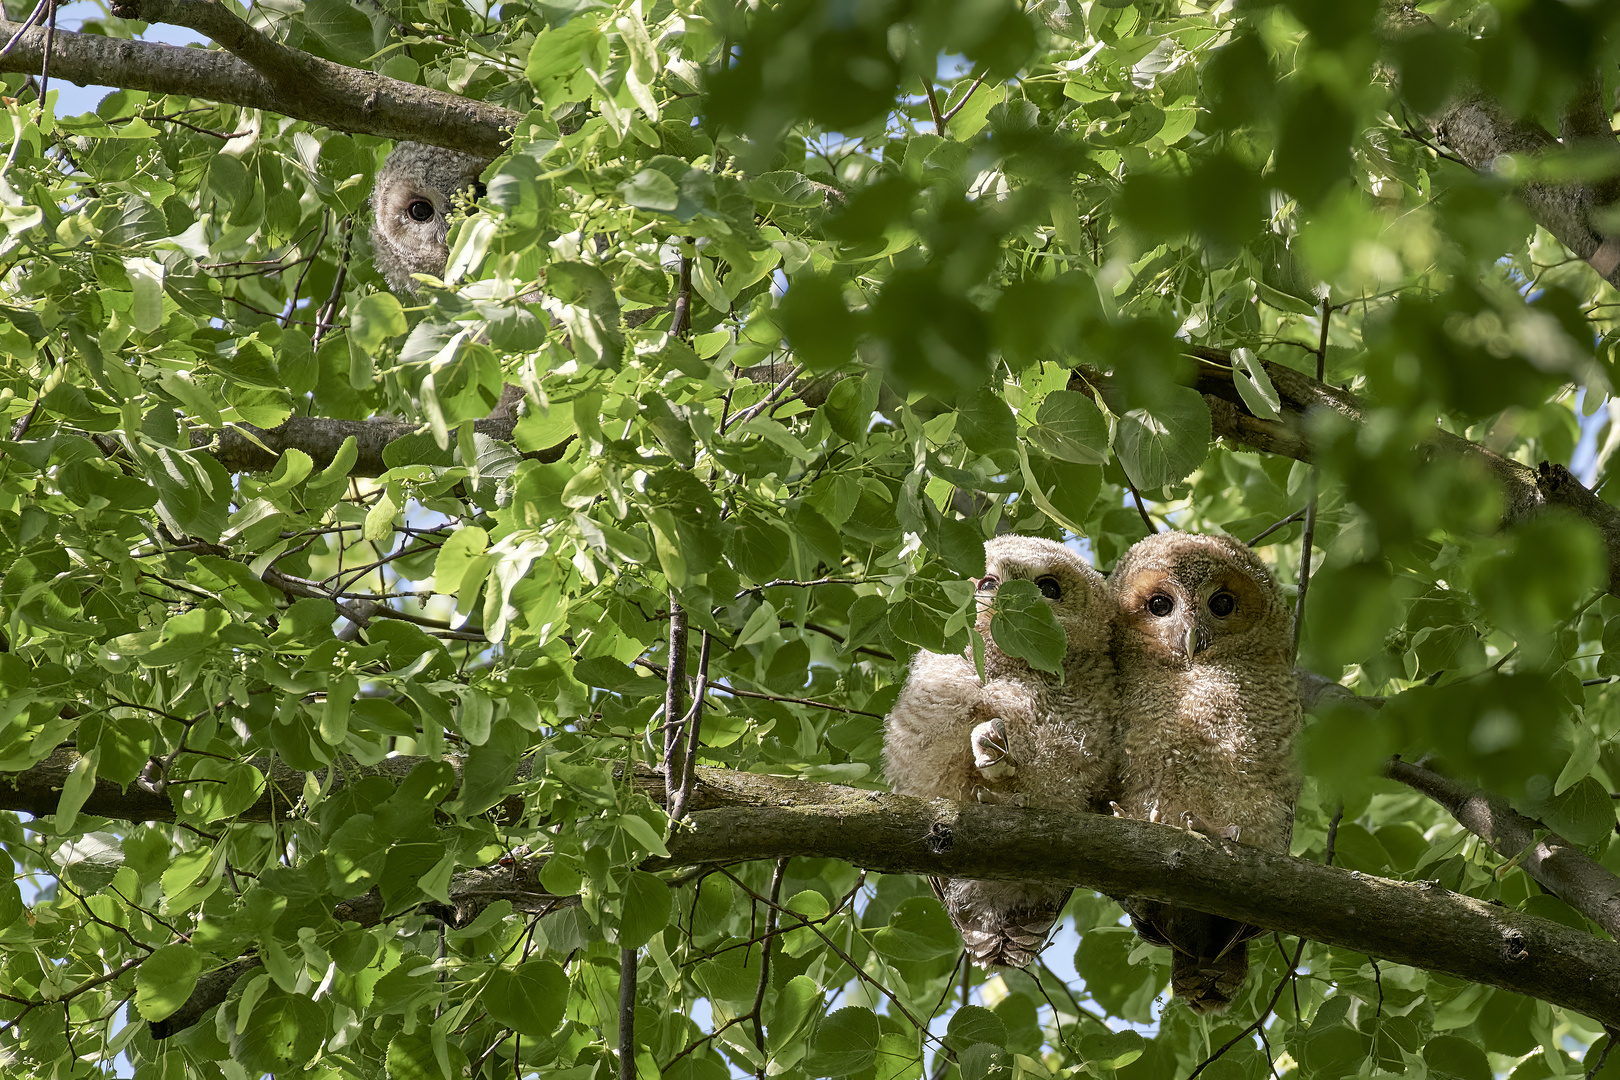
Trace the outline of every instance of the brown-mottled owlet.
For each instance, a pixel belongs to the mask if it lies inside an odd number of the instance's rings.
[[[373,220],[371,234],[377,268],[394,291],[417,293],[419,286],[410,275],[414,273],[442,276],[448,257],[447,237],[452,196],[475,185],[487,161],[467,154],[403,140],[394,147],[377,176],[372,197]]]
[[[1226,537],[1167,532],[1144,538],[1127,552],[1109,577],[1117,602],[1114,657],[1119,674],[1119,715],[1123,753],[1119,811],[1122,816],[1191,828],[1275,852],[1288,851],[1301,779],[1295,750],[1302,717],[1293,668],[1292,616],[1267,569],[1246,545]],[[1258,928],[1186,908],[1150,901],[1130,901],[1125,906],[1142,938],[1173,949],[1171,989],[1199,1013],[1226,1008],[1245,981],[1248,967],[1247,942]]]
[[[1060,543],[1039,538],[1007,535],[986,543],[986,574],[978,583],[980,611],[976,626],[985,643],[985,682],[981,682],[969,654],[943,655],[922,651],[914,658],[909,678],[886,721],[885,769],[893,790],[905,795],[1000,802],[1053,809],[1106,812],[1115,772],[1113,670],[1109,653],[1112,601],[1104,578]],[[970,879],[931,879],[976,965],[1022,967],[1036,959],[1072,890],[1058,886]],[[1032,669],[1026,661],[1002,653],[990,635],[991,605],[1000,583],[1013,579],[1031,580],[1046,598],[1067,639],[1062,676]]]

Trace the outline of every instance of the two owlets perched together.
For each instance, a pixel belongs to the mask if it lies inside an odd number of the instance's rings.
[[[1064,545],[1035,537],[1005,536],[988,541],[977,628],[985,643],[985,675],[982,683],[969,656],[920,652],[886,724],[885,755],[889,783],[900,794],[1105,813],[1193,828],[1272,851],[1287,852],[1301,780],[1294,750],[1302,714],[1293,674],[1292,616],[1265,567],[1247,546],[1228,538],[1169,532],[1147,537],[1129,550],[1106,580]],[[1023,967],[1035,960],[1072,890],[1018,882],[932,879],[975,964]],[[1132,900],[1126,908],[1143,939],[1173,950],[1171,986],[1198,1013],[1227,1006],[1247,978],[1247,942],[1258,928],[1173,905]],[[990,636],[991,606],[997,586],[1010,579],[1031,580],[1046,598],[1067,641],[1061,676],[1039,671],[999,650]]]

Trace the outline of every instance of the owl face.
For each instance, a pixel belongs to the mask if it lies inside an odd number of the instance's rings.
[[[484,163],[472,156],[412,142],[402,142],[396,145],[379,173],[373,193],[374,220],[371,232],[380,267],[394,289],[416,291],[410,274],[443,275],[448,255],[447,239],[454,194],[472,186],[476,195],[482,192],[477,180]]]
[[[1265,567],[1247,547],[1229,538],[1168,532],[1146,538],[1133,547],[1120,562],[1111,578],[1118,602],[1116,635],[1134,650],[1174,666],[1219,663],[1230,657],[1287,663],[1292,649],[1291,615]]]
[[[439,189],[418,181],[403,180],[384,192],[379,192],[378,221],[386,223],[387,242],[403,257],[411,273],[442,274],[448,255],[446,239],[449,228],[448,213],[451,207],[450,199]]]
[[[1105,646],[1109,611],[1106,583],[1101,575],[1061,543],[1036,537],[1005,535],[986,542],[986,574],[978,582],[979,630],[988,636],[995,593],[1004,582],[1017,579],[1032,581],[1050,605],[1056,620],[1065,633],[1070,650]]]

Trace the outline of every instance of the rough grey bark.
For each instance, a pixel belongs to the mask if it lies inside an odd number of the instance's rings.
[[[1228,351],[1193,345],[1185,350],[1198,362],[1185,382],[1203,394],[1211,412],[1213,435],[1242,447],[1313,463],[1317,456],[1306,419],[1313,409],[1328,409],[1357,424],[1364,420],[1364,406],[1356,396],[1273,361],[1262,361],[1280,397],[1281,420],[1258,418],[1244,405],[1233,380],[1237,377]],[[1534,469],[1437,427],[1423,448],[1432,454],[1444,454],[1477,462],[1496,481],[1502,496],[1502,526],[1509,526],[1557,507],[1593,524],[1605,543],[1610,565],[1610,591],[1620,596],[1620,511],[1584,486],[1564,466],[1545,462]],[[1079,365],[1069,387],[1084,392],[1095,385],[1107,399],[1114,392],[1110,375]]]
[[[220,429],[192,429],[191,445],[209,453],[231,472],[258,472],[274,470],[286,450],[296,448],[309,455],[318,471],[330,465],[347,437],[355,437],[357,457],[348,474],[355,477],[376,477],[389,470],[382,453],[391,442],[423,431],[419,423],[381,419],[358,421],[295,417],[268,431],[242,422]],[[474,421],[474,432],[510,442],[517,420],[509,415]],[[567,446],[566,442],[524,455],[545,462],[558,461]]]
[[[1493,906],[1424,882],[1400,882],[1351,873],[1239,845],[1217,846],[1198,835],[1162,825],[1102,816],[915,799],[873,791],[718,769],[699,768],[687,823],[667,841],[671,858],[648,863],[648,869],[793,857],[836,858],[878,872],[1027,881],[1089,887],[1117,898],[1139,898],[1176,903],[1385,959],[1496,986],[1580,1011],[1606,1024],[1620,1025],[1620,946],[1544,919]],[[162,792],[125,793],[99,781],[82,812],[128,820],[173,817],[172,805]],[[50,813],[50,792],[23,773],[0,795],[0,808]],[[632,777],[637,790],[658,802],[664,797],[663,778],[652,769],[638,768]],[[78,755],[64,748],[48,759],[56,793]],[[370,773],[400,775],[408,763],[390,761]],[[276,788],[297,776],[270,772]],[[284,809],[297,789],[289,786],[279,796]],[[237,820],[257,819],[258,806]]]
[[[1533,160],[1560,146],[1560,140],[1535,121],[1512,116],[1495,99],[1475,85],[1464,85],[1437,109],[1419,119],[1436,141],[1478,172],[1494,172],[1507,154]],[[1612,285],[1620,288],[1620,238],[1610,238],[1593,222],[1594,213],[1612,204],[1620,192],[1620,176],[1610,176],[1591,183],[1552,183],[1532,179],[1519,186],[1517,193],[1535,220]],[[1617,143],[1601,100],[1601,78],[1591,71],[1567,106],[1559,122],[1563,146],[1612,150]],[[1409,34],[1434,32],[1435,24],[1407,0],[1385,3],[1380,14],[1382,37],[1393,42]]]
[[[82,85],[108,85],[160,94],[174,94],[264,110],[342,131],[423,142],[490,158],[499,155],[521,117],[510,110],[297,53],[300,75],[274,81],[246,62],[224,52],[110,38],[57,30],[52,48],[50,77]],[[39,75],[43,61],[46,31],[37,27],[27,30],[10,52],[0,57],[0,71]],[[0,18],[0,48],[7,46],[21,25]]]
[[[537,886],[539,870],[546,858],[541,856],[468,871],[452,876],[447,891],[452,904],[447,911],[437,901],[423,906],[440,910],[454,926],[465,926],[495,900],[509,901],[514,911],[538,915],[581,905],[579,896],[555,896]],[[149,1034],[156,1040],[164,1040],[202,1021],[213,1008],[226,1000],[232,987],[242,976],[260,969],[263,960],[256,954],[247,954],[220,968],[203,974],[186,1002],[176,1012],[162,1020],[149,1023]],[[375,887],[369,892],[338,905],[332,915],[340,923],[351,922],[365,928],[379,925],[385,918],[384,902]]]
[[[1620,939],[1620,878],[1540,823],[1515,811],[1501,795],[1470,789],[1424,767],[1396,759],[1386,769],[1388,776],[1415,789],[1443,807],[1465,828],[1482,839],[1505,858],[1520,858],[1519,865],[1538,883]]]

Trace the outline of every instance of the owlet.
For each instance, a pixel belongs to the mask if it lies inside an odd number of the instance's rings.
[[[1118,670],[1122,748],[1120,815],[1186,827],[1280,853],[1288,850],[1301,778],[1295,754],[1302,715],[1293,671],[1292,616],[1266,568],[1248,547],[1230,538],[1167,532],[1144,538],[1122,557],[1110,578],[1117,604],[1114,656]],[[1255,927],[1182,907],[1150,901],[1130,901],[1125,906],[1142,938],[1173,949],[1171,989],[1199,1013],[1226,1008],[1247,978],[1247,940],[1260,931]]]
[[[415,273],[442,276],[448,257],[447,237],[452,195],[477,184],[478,176],[488,162],[474,156],[414,142],[398,142],[377,175],[372,197],[373,220],[371,234],[378,269],[394,291],[416,293],[419,285],[410,276]]]
[[[985,644],[985,681],[980,681],[970,654],[917,653],[907,682],[886,722],[885,767],[893,791],[914,796],[1001,802],[1052,809],[1105,811],[1114,787],[1113,669],[1109,654],[1112,602],[1104,578],[1060,543],[1039,538],[1008,535],[986,543],[986,574],[978,583],[980,610],[976,626]],[[1072,889],[1048,885],[968,879],[931,879],[975,964],[1024,967],[1037,958]],[[1040,671],[998,649],[990,633],[993,600],[1001,583],[1015,579],[1031,580],[1046,599],[1067,640],[1061,675]]]

